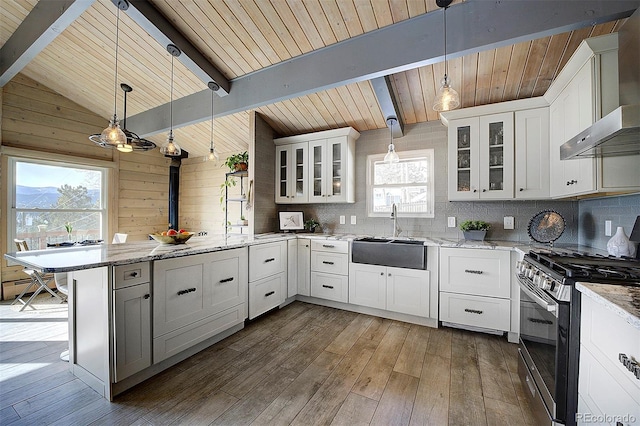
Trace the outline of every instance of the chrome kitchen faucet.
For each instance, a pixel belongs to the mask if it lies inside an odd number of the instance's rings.
[[[397,207],[396,203],[393,203],[392,206],[391,219],[393,219],[393,237],[395,238],[399,236],[402,231],[402,229],[398,226],[397,219],[398,213],[397,211]]]

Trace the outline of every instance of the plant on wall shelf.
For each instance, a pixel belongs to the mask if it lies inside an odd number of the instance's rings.
[[[247,170],[248,166],[248,154],[246,150],[245,152],[231,155],[227,158],[223,164],[223,166],[227,166],[231,172],[245,170]]]

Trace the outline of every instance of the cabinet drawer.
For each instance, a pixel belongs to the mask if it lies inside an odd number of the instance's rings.
[[[581,345],[580,356],[580,365],[578,391],[580,396],[589,408],[595,411],[587,412],[594,415],[620,416],[621,424],[630,424],[629,419],[633,417],[640,420],[640,391],[636,388],[625,383],[619,383],[585,346]],[[626,417],[627,421],[622,420]]]
[[[286,297],[285,293],[287,288],[286,276],[285,272],[280,274],[249,283],[249,319],[252,319],[278,306],[283,303]]]
[[[640,361],[640,331],[628,323],[621,317],[604,306],[586,296],[582,296],[581,311],[581,344],[589,350],[592,355],[603,367],[609,371],[609,375],[618,382],[635,388],[635,393],[640,396],[640,382],[619,360],[619,354],[624,354],[628,357]]]
[[[348,276],[331,274],[319,272],[311,272],[311,296],[331,300],[347,303],[348,301]]]
[[[481,296],[490,296],[506,298],[510,298],[511,276],[510,251],[479,249],[445,248],[441,248],[441,270],[440,290],[455,293],[469,294]]]
[[[218,334],[244,321],[246,313],[246,305],[242,304],[208,317],[189,325],[153,339],[153,359],[154,365],[189,348],[194,345]]]
[[[249,246],[249,281],[255,281],[273,275],[286,271],[287,261],[287,241]]]
[[[348,253],[348,241],[322,240],[311,240],[311,251],[320,251],[342,253]]]
[[[440,321],[442,321],[471,326],[504,331],[509,331],[510,327],[510,300],[487,297],[464,295],[440,292]]]
[[[113,268],[114,274],[114,287],[115,289],[127,287],[133,285],[150,282],[150,266],[149,262],[141,262],[132,264],[116,266]]]
[[[316,251],[312,251],[311,256],[311,271],[332,273],[344,275],[348,275],[348,256],[347,254]]]

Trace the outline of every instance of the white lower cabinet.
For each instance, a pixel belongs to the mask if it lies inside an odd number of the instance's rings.
[[[640,331],[628,323],[616,313],[589,297],[582,295],[581,312],[580,355],[578,387],[579,397],[578,414],[585,423],[589,420],[586,416],[593,416],[591,422],[628,425],[640,421],[640,380],[621,363],[622,356],[636,361],[640,360]]]
[[[348,289],[349,285],[348,276],[312,271],[311,274],[311,284],[310,295],[314,297],[341,302],[347,303],[348,299]]]
[[[430,288],[429,271],[379,266],[355,263],[351,263],[349,267],[349,303],[391,311],[426,317],[429,317],[429,294]]]
[[[505,331],[511,331],[511,251],[483,249],[444,248],[440,248],[440,284],[439,321],[466,326]]]
[[[157,363],[178,353],[243,321],[246,317],[246,310],[248,279],[248,261],[246,248],[239,248],[206,254],[181,257],[154,262],[153,278],[153,363]]]
[[[151,313],[150,282],[145,283],[114,290],[114,343],[115,359],[114,380],[118,382],[150,366],[151,362]]]
[[[287,292],[286,297],[292,297],[297,294],[298,280],[298,242],[295,238],[287,241]]]
[[[288,264],[287,249],[288,241],[276,242],[250,246],[249,251],[249,319],[253,319],[258,316],[282,304],[286,299],[288,290],[287,275]]]
[[[310,295],[314,297],[347,303],[348,299],[349,277],[349,243],[345,241],[321,240],[311,240],[310,262],[311,270]]]
[[[311,243],[309,239],[298,238],[297,241],[297,294],[305,296],[310,296],[310,279],[311,281],[310,273],[311,269],[310,262]]]

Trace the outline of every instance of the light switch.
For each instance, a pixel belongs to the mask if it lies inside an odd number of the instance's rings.
[[[504,217],[504,229],[507,230],[513,230],[514,228],[514,217],[512,216],[508,216]]]
[[[610,220],[606,220],[605,223],[605,236],[612,236],[612,221]]]
[[[345,215],[340,215],[339,219],[339,223],[342,225],[346,224]]]
[[[354,215],[352,215],[350,219],[351,226],[352,225],[356,225],[356,216]]]
[[[456,217],[448,217],[448,227],[453,228],[457,227],[456,226]]]

